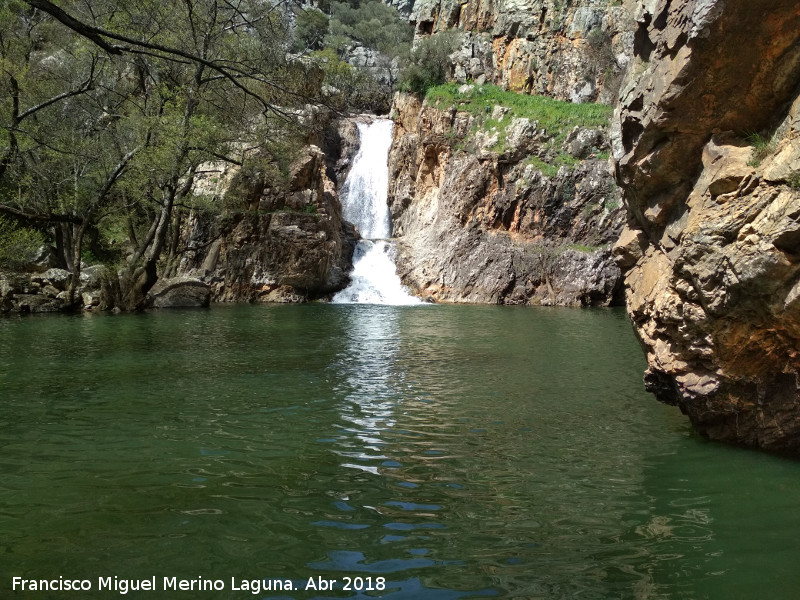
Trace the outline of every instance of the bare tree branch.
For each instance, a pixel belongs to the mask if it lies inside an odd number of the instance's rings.
[[[29,213],[5,204],[0,204],[0,214],[5,214],[27,222],[42,224],[49,224],[54,222],[58,222],[80,224],[82,220],[76,216],[66,214],[44,213]]]
[[[110,54],[137,53],[142,54],[144,49],[162,53],[157,57],[174,62],[179,57],[204,66],[217,72],[245,94],[257,100],[263,108],[264,113],[270,112],[284,119],[289,118],[289,114],[278,108],[242,82],[234,75],[243,75],[247,78],[272,87],[284,93],[292,93],[277,84],[253,72],[247,72],[228,65],[221,65],[220,61],[210,60],[196,54],[180,49],[133,38],[96,27],[78,20],[47,0],[24,0],[27,4],[49,14],[64,25],[96,44]],[[120,41],[125,45],[113,44],[108,40]]]

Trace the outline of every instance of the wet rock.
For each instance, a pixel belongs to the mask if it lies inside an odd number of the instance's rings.
[[[59,298],[49,297],[40,293],[38,294],[17,294],[12,299],[12,304],[10,312],[25,313],[51,313],[64,311],[66,307],[65,302]]]

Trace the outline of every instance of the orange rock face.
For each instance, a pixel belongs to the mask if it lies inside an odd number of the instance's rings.
[[[710,438],[800,456],[800,113],[800,103],[795,98],[800,80],[800,6],[793,0],[661,1],[637,13],[636,54],[615,120],[613,142],[617,173],[629,212],[629,224],[615,250],[620,265],[626,269],[627,305],[648,359],[646,386],[662,401],[680,406],[699,431]]]

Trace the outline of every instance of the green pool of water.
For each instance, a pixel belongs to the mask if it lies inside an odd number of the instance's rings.
[[[337,598],[446,599],[482,597],[548,599],[794,599],[800,595],[800,463],[708,443],[694,436],[677,410],[659,405],[642,390],[643,359],[623,312],[467,306],[394,307],[307,305],[303,306],[240,306],[116,316],[38,317],[0,320],[0,598],[119,598],[119,590],[98,589],[113,580],[155,580],[155,591],[128,591],[125,598]],[[88,580],[93,589],[81,593],[13,591],[13,578]],[[204,592],[164,590],[164,578],[221,582],[225,589]],[[331,590],[304,590],[309,578],[338,581]],[[252,581],[272,589],[251,593]]]

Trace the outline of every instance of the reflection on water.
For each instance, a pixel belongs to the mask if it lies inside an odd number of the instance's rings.
[[[642,359],[622,312],[475,307],[308,306],[240,307],[116,317],[39,318],[0,321],[0,555],[0,598],[12,576],[160,576],[232,578],[385,577],[384,598],[756,598],[795,598],[800,582],[796,567],[800,470],[797,463],[705,443],[690,435],[681,417],[641,392]],[[318,597],[368,597],[339,591]],[[241,598],[233,592],[192,597]],[[295,593],[279,597],[308,598],[315,594]]]

